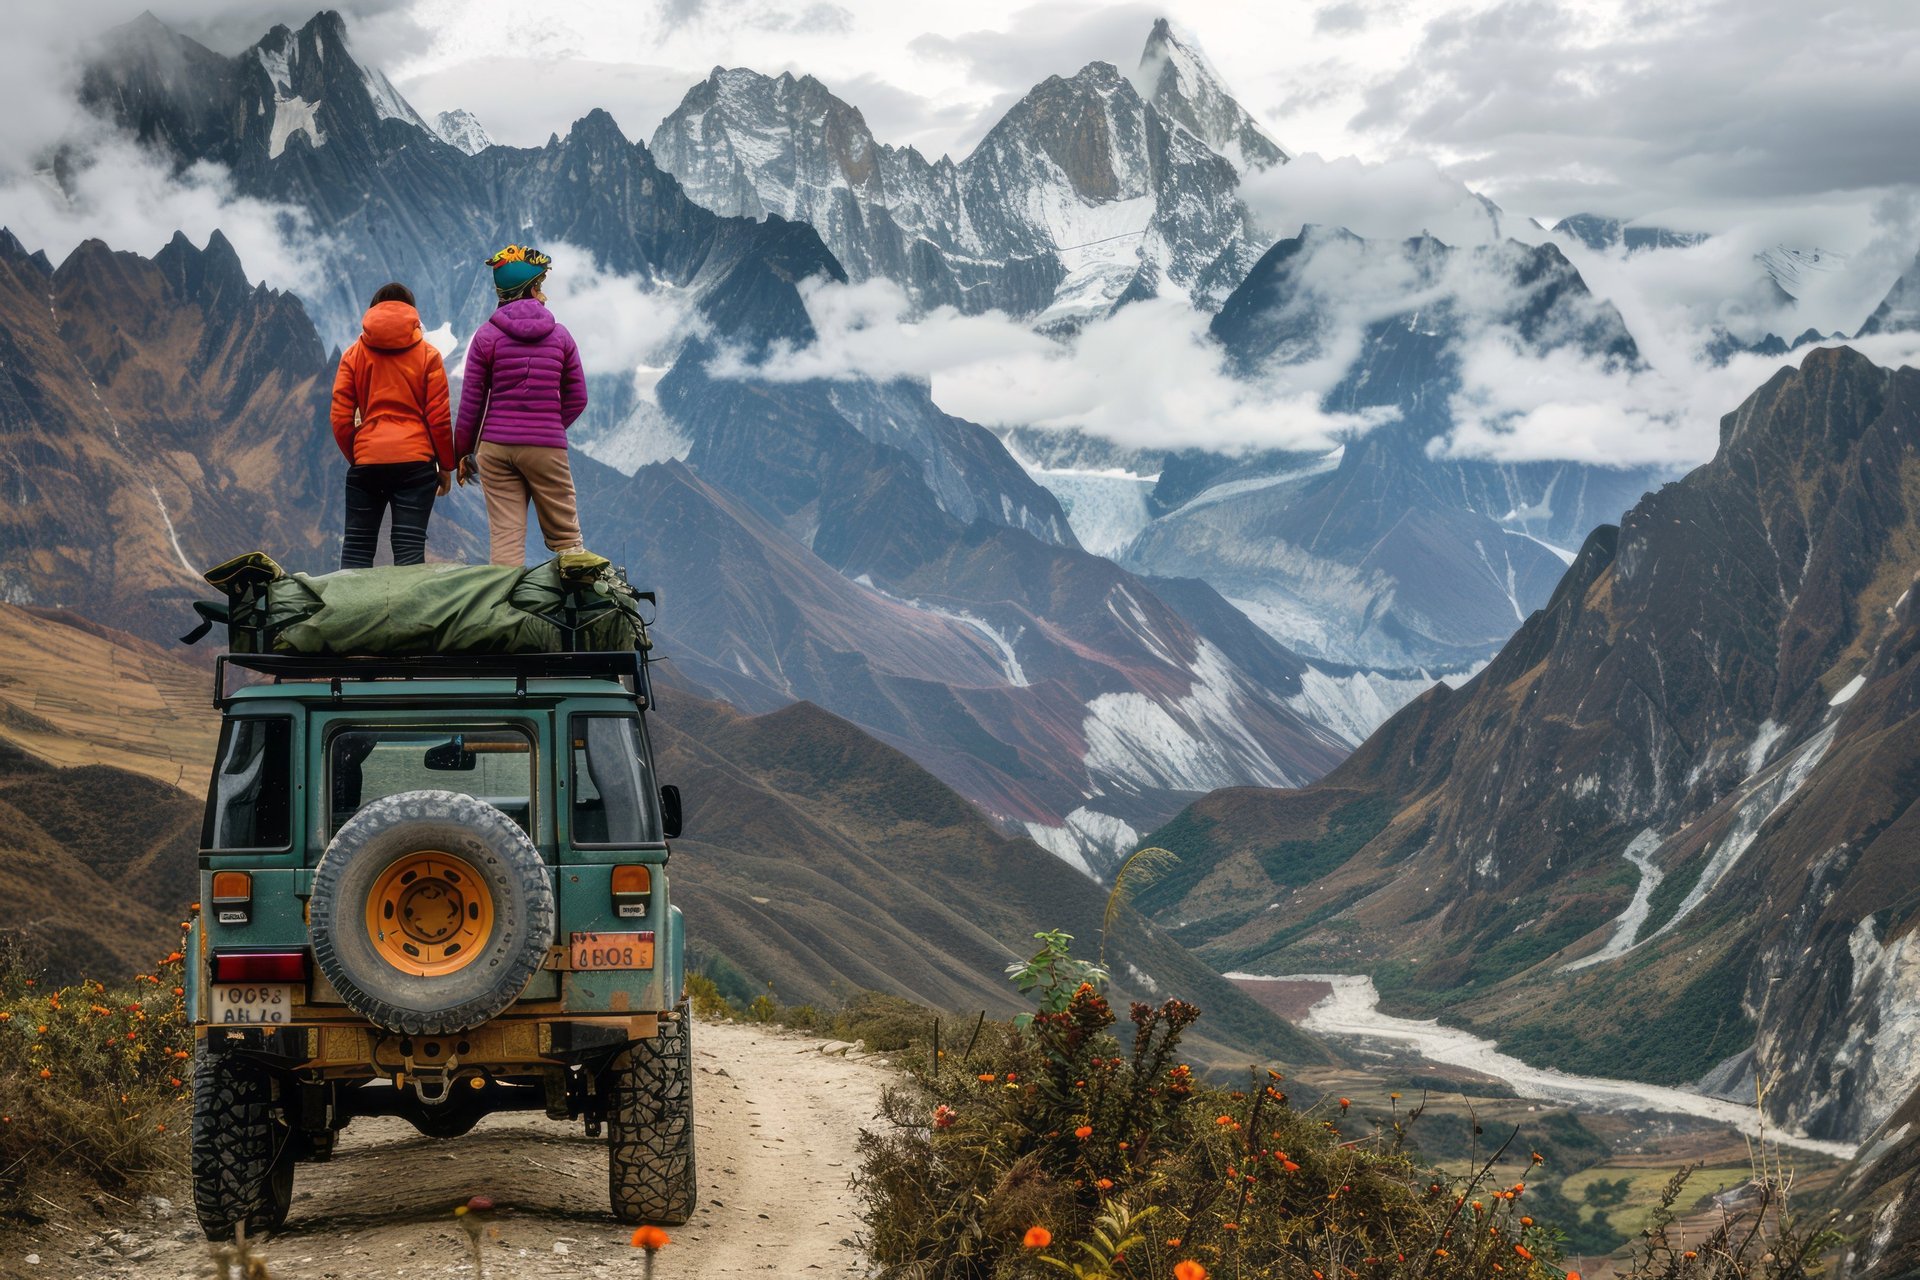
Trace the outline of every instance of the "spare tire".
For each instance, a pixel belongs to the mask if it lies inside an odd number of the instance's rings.
[[[555,906],[551,870],[525,833],[500,810],[474,797],[450,791],[420,789],[371,802],[341,827],[315,869],[309,921],[316,965],[349,1007],[382,1028],[410,1035],[451,1033],[476,1026],[501,1013],[518,997],[545,959],[554,928]]]

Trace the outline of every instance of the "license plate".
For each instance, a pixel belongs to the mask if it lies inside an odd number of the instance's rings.
[[[637,969],[651,969],[654,964],[654,932],[608,933],[575,932],[570,935],[570,966],[575,971],[595,971]]]
[[[292,985],[264,984],[221,984],[212,986],[212,1023],[216,1025],[279,1025],[289,1022],[297,988]]]

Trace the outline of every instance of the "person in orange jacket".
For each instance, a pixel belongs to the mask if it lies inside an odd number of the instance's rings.
[[[427,527],[435,497],[449,493],[455,462],[448,383],[441,354],[425,340],[413,295],[403,284],[391,283],[378,289],[363,319],[362,335],[343,353],[333,387],[330,423],[337,443],[348,462],[341,568],[371,567],[384,514],[392,510],[390,541],[395,565],[424,564]]]

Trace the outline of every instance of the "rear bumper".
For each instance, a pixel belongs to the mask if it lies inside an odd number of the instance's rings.
[[[195,1025],[194,1034],[213,1052],[242,1052],[303,1073],[308,1079],[386,1079],[402,1073],[517,1074],[549,1066],[568,1066],[603,1058],[633,1042],[658,1036],[661,1024],[678,1018],[677,1010],[590,1016],[552,1010],[514,1011],[467,1031],[412,1037],[380,1028],[365,1020],[330,1009],[296,1006],[289,1023],[266,1026]]]

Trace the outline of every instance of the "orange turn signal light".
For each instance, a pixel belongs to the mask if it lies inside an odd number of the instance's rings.
[[[243,871],[218,871],[213,874],[211,895],[216,921],[221,924],[244,924],[249,922],[251,910],[251,874]]]
[[[611,896],[618,915],[625,918],[638,918],[646,916],[651,888],[651,871],[648,865],[624,865],[613,867],[610,878]]]

